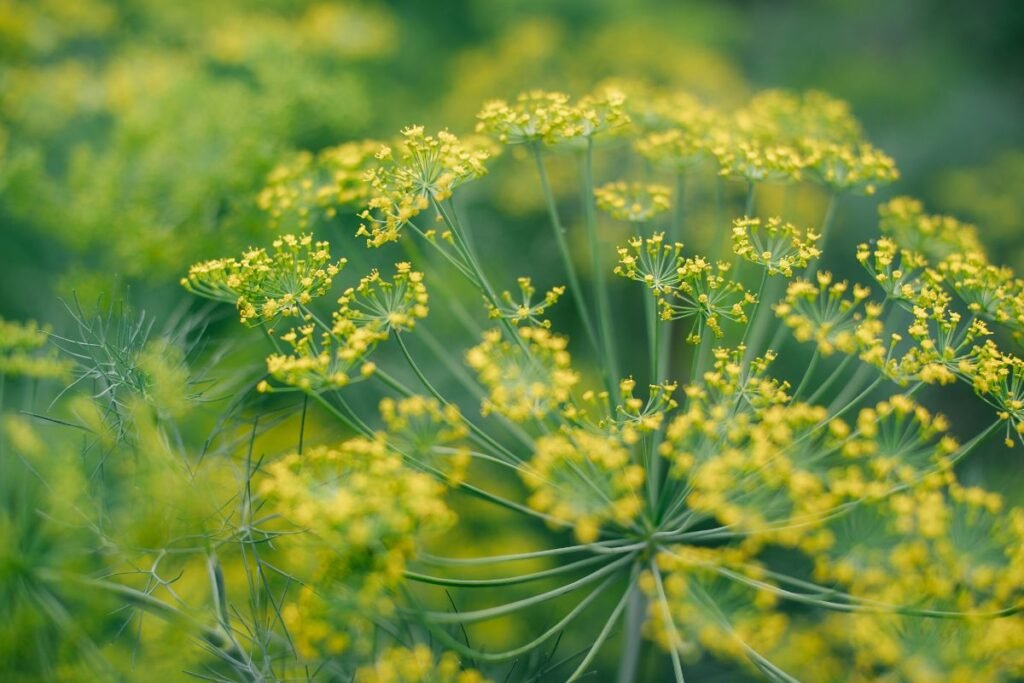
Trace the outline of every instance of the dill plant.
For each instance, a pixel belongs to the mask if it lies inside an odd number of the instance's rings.
[[[396,242],[408,248],[394,280],[382,291],[346,290],[330,322],[314,312],[324,258],[221,276],[207,264],[196,265],[182,284],[197,293],[237,304],[244,320],[252,315],[250,287],[271,298],[259,321],[283,351],[269,357],[264,393],[303,392],[356,434],[336,451],[312,451],[271,464],[261,488],[284,519],[310,532],[328,554],[364,553],[380,615],[412,628],[396,640],[435,644],[463,661],[466,681],[520,659],[551,644],[561,632],[582,629],[589,645],[547,675],[575,681],[591,669],[603,649],[619,643],[619,681],[636,680],[645,641],[663,651],[675,681],[703,654],[734,661],[772,680],[1008,680],[1021,672],[1024,514],[993,492],[959,483],[954,466],[1000,433],[1009,447],[1024,434],[1024,362],[1017,355],[1024,324],[1024,282],[987,260],[973,227],[926,213],[914,199],[896,198],[879,207],[881,234],[852,253],[867,274],[852,284],[820,267],[842,197],[872,194],[899,176],[891,158],[868,142],[846,104],[821,93],[764,92],[736,111],[716,111],[691,96],[619,84],[574,101],[563,93],[535,91],[484,105],[471,137],[410,127],[391,145],[351,144],[338,149],[349,168],[367,167],[361,192],[340,172],[337,190],[316,191],[327,212],[366,195],[359,234],[374,248]],[[543,192],[565,283],[536,301],[530,273],[522,274],[518,299],[492,279],[465,211],[453,200],[464,184],[477,181],[507,149],[532,168]],[[415,552],[420,532],[456,523],[445,509],[443,488],[462,491],[574,535],[575,541],[529,552],[464,558]],[[460,360],[451,348],[415,342],[428,307],[461,305],[436,296],[420,250],[433,254],[481,295],[490,325],[472,317],[478,336]],[[318,580],[316,606],[299,601],[291,638],[318,647],[301,655],[318,661],[376,650],[337,634],[359,621],[324,609],[342,592],[367,590],[365,569]],[[553,615],[520,646],[496,652],[468,635],[474,625],[532,608],[565,595],[577,602]],[[683,206],[686,180],[710,169],[719,177],[717,243],[705,254],[683,246],[692,225]],[[770,186],[816,186],[827,200],[820,222],[804,227],[759,212],[757,195]],[[963,383],[993,409],[988,427],[956,439],[951,421],[924,404]],[[573,156],[580,167],[580,220],[568,223],[546,167],[555,154]],[[634,280],[630,302],[646,313],[645,342],[619,328],[609,278]],[[469,611],[437,610],[414,583],[485,593],[490,606]],[[344,398],[351,381],[377,381],[388,391],[378,422]],[[408,676],[387,649],[367,680],[438,680],[425,664]],[[547,309],[568,298],[583,338],[573,341],[553,330]],[[643,173],[595,185],[596,158],[604,153]],[[292,208],[280,173],[263,196],[277,221]],[[556,586],[503,600],[503,587],[557,577]],[[384,343],[397,346],[406,369],[385,367],[370,356]],[[392,487],[416,486],[418,497],[395,493],[388,510],[362,509]],[[393,468],[369,493],[354,478],[363,467]],[[617,252],[603,243],[598,210],[616,220]],[[721,189],[732,182],[745,190],[743,210],[729,206]],[[458,381],[481,399],[475,408],[444,389]],[[546,570],[516,574],[516,561],[554,558]],[[508,476],[522,481],[518,493],[498,494],[488,486]],[[644,358],[638,379],[619,372],[625,358]],[[782,360],[801,369],[788,381],[772,371]],[[591,263],[589,287],[577,273],[578,260]],[[486,568],[485,579],[459,575],[468,568]],[[266,278],[289,287],[262,288]],[[463,359],[474,375],[457,371]]]
[[[292,353],[270,356],[264,392],[303,391],[358,434],[330,458],[332,474],[320,473],[322,454],[290,455],[286,466],[310,478],[303,486],[271,476],[262,488],[297,526],[311,529],[335,554],[379,529],[378,588],[395,619],[415,622],[417,633],[475,664],[516,660],[598,611],[591,645],[565,666],[565,679],[583,676],[617,631],[621,649],[619,680],[634,680],[645,638],[665,652],[676,681],[701,653],[738,660],[772,680],[960,677],[998,681],[1019,673],[1022,513],[991,492],[959,483],[953,467],[999,431],[1010,446],[1024,431],[1021,360],[1015,354],[1024,318],[1022,283],[1009,270],[989,264],[972,227],[925,213],[918,202],[900,197],[880,207],[881,236],[856,250],[867,277],[851,284],[818,267],[843,195],[869,194],[898,177],[893,160],[867,142],[845,104],[822,94],[762,93],[736,112],[713,111],[690,96],[605,88],[576,102],[561,93],[536,91],[484,105],[476,130],[499,143],[408,128],[396,145],[380,147],[366,176],[367,201],[360,233],[372,247],[418,239],[478,289],[493,325],[464,356],[475,377],[459,376],[482,398],[477,416],[437,389],[437,364],[424,369],[409,348],[418,331],[407,321],[426,316],[428,284],[414,295],[396,280],[382,297],[348,289],[333,316],[355,324],[326,323],[308,306],[317,280],[309,260],[269,274],[291,284],[262,317],[270,336],[292,345]],[[543,316],[566,290],[554,288],[537,304],[528,274],[519,279],[522,301],[497,292],[452,195],[512,146],[521,146],[541,183],[569,294],[584,335],[572,353],[593,358],[601,381],[588,387],[570,354],[570,344]],[[429,475],[418,502],[444,508],[438,485],[464,491],[575,534],[576,543],[526,553],[464,559],[415,554],[416,521],[403,523],[409,538],[390,541],[385,521],[414,501],[403,497],[388,514],[358,511],[348,500],[366,497],[345,480],[372,446],[380,467],[395,458],[393,481]],[[687,252],[682,189],[687,176],[709,166],[747,188],[744,212],[720,230],[729,249],[710,255]],[[447,629],[501,617],[572,592],[578,602],[523,646],[500,653],[476,647]],[[804,228],[757,212],[756,192],[766,183],[817,184],[829,198],[820,224]],[[963,382],[994,409],[991,425],[961,441],[952,436],[950,421],[921,404],[924,396]],[[582,225],[567,226],[545,170],[548,157],[561,149],[577,156],[581,169]],[[646,346],[616,330],[607,276],[613,273],[637,282],[635,297],[646,313]],[[466,612],[426,609],[403,582],[485,590],[496,605]],[[262,283],[260,269],[241,270],[234,285],[200,263],[183,283],[192,290],[238,304],[245,319],[250,282]],[[353,379],[381,381],[396,397],[385,399],[383,427],[373,427],[343,397]],[[594,156],[603,152],[641,156],[645,178],[618,178],[594,187]],[[417,381],[411,387],[369,358],[377,343],[395,343]],[[523,480],[525,498],[506,498],[472,482],[496,467]],[[555,576],[561,585],[523,599],[501,601],[501,586]],[[621,221],[617,265],[600,241],[596,208]],[[584,289],[566,233],[583,231],[594,280]],[[794,383],[771,374],[779,351],[806,356]],[[647,353],[645,387],[617,372],[620,357]],[[505,566],[524,558],[559,557],[546,571],[518,575]],[[302,321],[286,333],[276,303],[283,300]],[[494,578],[459,578],[462,565],[486,566]],[[377,315],[350,318],[345,312],[360,300]],[[686,342],[694,346],[683,374],[674,364]],[[306,621],[297,620],[295,638],[303,639]],[[428,517],[453,523],[439,508]]]
[[[841,202],[897,180],[895,162],[868,142],[846,104],[821,93],[764,92],[735,110],[715,110],[692,95],[619,82],[579,99],[543,90],[483,105],[475,133],[462,136],[410,126],[390,143],[349,143],[283,164],[258,200],[273,225],[320,231],[341,210],[360,216],[359,238],[391,264],[349,273],[370,258],[307,233],[279,235],[268,246],[192,265],[181,283],[194,294],[235,306],[242,324],[267,343],[266,369],[250,381],[220,387],[237,395],[197,454],[179,429],[182,401],[202,405],[185,340],[168,334],[150,342],[145,325],[79,321],[81,340],[60,342],[75,361],[77,379],[95,388],[73,415],[95,444],[70,472],[117,470],[100,510],[79,481],[66,516],[85,519],[104,550],[76,563],[44,556],[29,570],[8,561],[23,584],[82,588],[121,603],[138,648],[156,646],[141,628],[159,618],[158,638],[190,638],[189,671],[209,680],[354,680],[359,683],[577,680],[597,669],[605,679],[686,681],[712,657],[735,673],[773,680],[1010,681],[1024,673],[1024,512],[990,490],[960,482],[955,467],[972,454],[1024,440],[1024,281],[987,258],[974,228],[899,197],[879,206],[879,234],[849,254],[832,247]],[[468,199],[503,164],[522,165],[508,182],[536,182],[546,210],[560,283],[540,292],[541,271],[501,282]],[[824,196],[822,215],[810,225],[762,209],[779,187]],[[498,546],[508,541],[509,518],[540,530],[541,547],[476,552],[459,530],[475,524]],[[961,391],[974,395],[988,422],[970,433],[929,405]],[[39,449],[25,423],[10,423],[3,443],[31,463]],[[555,159],[578,165],[576,196],[567,195],[549,172]],[[438,314],[458,319],[462,339],[441,339],[431,325]],[[306,423],[316,420],[344,436],[314,444]],[[686,190],[703,178],[711,207],[701,214]],[[821,266],[845,261],[865,272],[851,283]],[[27,328],[24,349],[41,347],[39,332]],[[507,643],[492,622],[523,638]],[[32,530],[3,530],[23,544]],[[576,325],[572,340],[553,321]]]

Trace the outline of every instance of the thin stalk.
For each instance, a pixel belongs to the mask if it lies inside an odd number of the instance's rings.
[[[743,334],[741,345],[746,344],[750,331],[755,325],[758,319],[758,314],[765,292],[765,287],[768,275],[768,269],[764,266],[758,288],[755,302]]]
[[[463,655],[484,662],[500,662],[515,658],[530,652],[560,632],[577,617],[598,597],[602,594],[614,580],[615,576],[609,576],[590,593],[578,603],[560,620],[535,639],[521,646],[501,652],[489,653],[481,652],[467,646],[453,637],[446,631],[427,621],[423,621],[434,635],[439,638],[445,646],[449,647]]]
[[[433,386],[412,357],[401,334],[396,331],[395,337],[401,350],[411,369],[430,394],[445,406],[451,405],[449,401]],[[523,462],[520,458],[503,446],[474,423],[460,414],[462,420],[470,430],[486,443],[509,457],[516,463]]]
[[[657,302],[653,294],[645,289],[643,293],[645,317],[647,329],[649,364],[649,384],[655,384],[660,380],[659,373],[659,338]]]
[[[745,217],[753,217],[755,204],[756,183],[753,181],[749,181],[746,196],[744,212]]]
[[[430,575],[409,571],[405,571],[405,578],[422,583],[442,586],[459,587],[490,587],[516,585],[571,572],[584,567],[608,561],[608,556],[595,555],[581,560],[540,571],[509,577],[505,577],[494,579],[457,579]]]
[[[680,170],[675,174],[674,199],[672,214],[669,226],[668,237],[671,242],[680,242],[685,208],[684,204],[686,185],[686,175],[684,171]]]
[[[838,378],[855,357],[854,355],[847,355],[839,364],[830,375],[807,400],[807,403],[814,404]]]
[[[593,172],[593,138],[588,138],[587,148],[585,153],[582,172],[583,178],[583,204],[586,229],[588,237],[596,295],[601,342],[606,372],[611,376],[612,381],[619,380],[619,375],[613,330],[611,323],[611,309],[607,275],[602,261],[600,244],[597,232],[597,221],[595,213],[595,206]]]
[[[821,237],[818,243],[818,248],[824,255],[826,246],[834,224],[839,195],[833,191],[829,196],[824,217],[822,222],[821,233]],[[811,272],[816,265],[816,261],[811,261],[805,271],[805,276]]]
[[[449,558],[432,555],[428,553],[418,553],[417,560],[440,566],[468,566],[491,565],[498,563],[533,560],[541,558],[591,551],[597,547],[604,548],[612,548],[622,541],[607,541],[589,544],[585,544],[511,554],[470,558]]]
[[[509,510],[545,521],[554,527],[567,527],[571,525],[569,522],[535,510],[527,506],[514,502],[480,488],[464,482],[460,482],[456,487],[458,489],[483,500],[496,504]]]
[[[651,560],[651,566],[652,572],[658,593],[659,601],[663,614],[663,617],[671,630],[674,641],[681,641],[674,619],[672,616],[660,571],[655,560]],[[677,683],[685,683],[680,657],[674,642],[670,643],[670,654],[673,668],[673,672]]]
[[[463,624],[489,620],[513,613],[532,606],[540,604],[574,591],[614,572],[633,560],[636,553],[633,553],[614,561],[586,576],[559,587],[540,594],[494,607],[478,610],[458,613],[442,612],[424,612],[424,616],[434,623],[439,624]]]
[[[624,640],[620,658],[617,679],[619,683],[632,683],[636,680],[643,643],[642,626],[645,620],[647,609],[647,599],[643,592],[636,590],[632,590],[628,602],[624,627]]]
[[[451,231],[456,248],[470,267],[478,286],[487,300],[493,307],[498,308],[500,304],[496,294],[474,253],[462,235],[463,230],[453,204],[451,213],[445,210],[443,203],[437,201],[432,198],[434,208],[443,219]],[[526,347],[516,327],[507,319],[501,318],[501,323],[507,332],[525,351]]]
[[[548,179],[539,146],[533,145],[533,152],[550,220],[561,259],[567,275],[574,302],[579,313],[586,334],[596,354],[600,355],[602,351],[602,346],[599,342],[587,307],[566,238],[565,229],[561,224],[555,199]],[[606,367],[604,380],[610,396],[614,396],[614,390]]]
[[[46,569],[40,569],[34,575],[46,582],[64,586],[69,582],[77,584],[85,588],[112,594],[126,599],[133,605],[167,621],[181,623],[195,630],[211,646],[218,649],[230,648],[231,644],[228,638],[218,629],[210,627],[179,609],[149,594],[124,585],[100,579],[94,579],[64,572],[57,572]]]
[[[850,613],[892,613],[910,616],[947,619],[978,618],[992,619],[1011,615],[1024,610],[1024,605],[1017,605],[999,610],[979,612],[922,609],[874,601],[839,592],[834,594],[854,602],[838,602],[820,599],[808,594],[793,592],[763,581],[740,574],[719,566],[708,565],[709,569],[727,578],[770,593],[791,601],[809,604],[829,610]],[[818,588],[824,592],[828,589]]]
[[[820,355],[820,350],[816,347],[800,382],[792,394],[792,400],[794,401],[798,399],[802,391],[810,380],[816,368]]]
[[[354,416],[346,415],[332,405],[320,394],[312,394],[313,398],[326,410],[333,416],[354,432],[367,436],[371,433],[365,424],[359,424],[354,418]]]
[[[608,638],[632,595],[637,589],[635,580],[636,572],[635,566],[628,586],[586,655],[578,667],[567,679],[567,683],[571,683],[579,679],[590,665]]]

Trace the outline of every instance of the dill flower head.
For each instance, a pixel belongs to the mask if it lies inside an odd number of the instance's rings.
[[[317,393],[346,386],[353,382],[371,376],[375,370],[375,365],[367,359],[379,343],[389,338],[387,332],[375,326],[356,326],[346,323],[343,328],[336,326],[328,332],[318,328],[316,324],[310,323],[292,329],[280,336],[280,341],[291,347],[291,353],[272,353],[266,357],[267,372],[274,379],[287,387],[292,387],[308,393]],[[258,390],[265,393],[276,390],[265,380],[258,385]]]
[[[645,223],[668,210],[670,206],[671,189],[663,184],[617,181],[595,188],[594,193],[597,207],[606,212],[614,218],[633,223]]]
[[[877,188],[895,181],[900,177],[893,159],[880,150],[865,142],[853,143],[837,143],[805,138],[800,145],[800,152],[803,157],[802,164],[809,177],[836,192],[856,192],[869,195],[874,194]]]
[[[863,243],[858,246],[856,258],[883,290],[886,296],[895,300],[911,301],[915,298],[919,290],[920,278],[928,262],[922,254],[906,249],[901,249],[893,239],[884,237],[875,240],[873,244]]]
[[[323,149],[314,155],[306,151],[298,153],[293,159],[274,168],[268,176],[265,186],[256,199],[258,207],[269,214],[271,227],[305,231],[320,218],[333,218],[340,208],[359,206],[369,198],[370,188],[364,181],[364,177],[375,161],[375,154],[380,148],[380,142],[366,140],[347,143]]]
[[[627,96],[616,87],[605,86],[573,103],[566,93],[535,90],[522,93],[511,103],[501,99],[487,102],[477,116],[477,132],[491,135],[503,144],[529,144],[556,145],[568,143],[578,139],[590,139],[602,134],[622,132],[630,123],[630,117],[626,110]]]
[[[400,332],[414,329],[417,320],[425,318],[429,312],[428,303],[429,299],[422,272],[414,271],[408,261],[396,264],[394,277],[389,281],[381,277],[380,273],[375,269],[368,275],[362,278],[356,287],[347,289],[338,300],[339,308],[334,315],[333,332],[341,337],[350,334],[353,329],[371,327],[382,332]]]
[[[641,120],[649,131],[637,137],[633,144],[635,150],[646,159],[659,166],[677,170],[687,170],[695,167],[709,158],[712,144],[722,127],[721,119],[722,115],[689,93],[669,93],[646,98],[646,110],[633,116]]]
[[[476,132],[492,135],[504,144],[523,144],[532,143],[555,144],[582,132],[569,96],[563,93],[534,90],[522,93],[511,104],[504,100],[494,100],[486,103],[477,116]]]
[[[182,286],[199,296],[235,304],[242,322],[251,325],[271,324],[281,317],[300,317],[304,315],[304,309],[313,299],[324,295],[330,288],[334,278],[344,266],[347,260],[332,261],[329,244],[322,241],[314,241],[311,234],[297,235],[288,234],[273,241],[273,252],[268,254],[263,248],[250,248],[239,258],[224,258],[205,261],[191,266],[187,277],[181,280]]]
[[[360,668],[354,678],[362,683],[488,683],[482,674],[474,669],[463,668],[454,652],[445,652],[438,658],[426,645],[419,645],[413,648],[395,647],[386,649],[374,663]]]
[[[938,263],[951,254],[958,253],[984,253],[983,249],[975,227],[948,216],[926,214],[922,203],[909,197],[897,197],[879,206],[880,228],[883,235],[890,237],[901,247],[923,255],[932,263]]]
[[[798,341],[814,340],[820,352],[825,355],[837,353],[853,354],[873,346],[882,330],[878,320],[881,315],[881,307],[868,301],[870,290],[862,285],[851,285],[846,281],[835,282],[830,272],[818,272],[815,284],[799,278],[791,282],[782,301],[775,308],[775,312],[792,331]]]
[[[569,400],[573,388],[579,380],[578,372],[572,370],[567,338],[553,334],[543,327],[522,327],[518,329],[518,339],[514,341],[505,340],[500,330],[492,330],[485,333],[482,342],[467,353],[467,361],[489,392],[482,405],[484,414],[495,412],[517,422],[543,418]]]
[[[772,141],[766,141],[727,129],[722,129],[715,134],[709,148],[718,165],[720,175],[753,183],[765,181],[792,182],[800,180],[802,176],[805,160],[796,147],[790,144],[778,144]]]
[[[394,611],[394,593],[401,584],[406,563],[415,555],[417,539],[446,530],[454,521],[454,516],[443,500],[444,486],[429,475],[412,469],[380,438],[359,438],[350,439],[336,447],[319,446],[302,454],[292,453],[266,466],[257,491],[281,517],[315,542],[315,553],[295,552],[295,562],[312,564],[292,570],[312,573],[307,580],[333,588],[329,595],[330,610],[324,614],[318,595],[310,593],[292,604],[296,633],[313,632],[305,636],[313,649],[346,649],[350,638],[364,638],[373,623],[366,615],[385,615]],[[315,626],[316,619],[327,619],[347,637],[333,640],[329,628]],[[306,621],[304,610],[313,612],[311,621]]]
[[[645,479],[643,468],[630,462],[629,448],[615,435],[595,434],[583,429],[571,429],[558,434],[542,437],[537,441],[535,453],[520,475],[532,493],[529,499],[530,507],[550,515],[556,521],[571,524],[579,541],[586,543],[597,541],[601,524],[611,522],[622,526],[629,526],[642,508],[641,487]]]
[[[517,326],[525,322],[532,326],[550,328],[552,322],[542,317],[549,307],[554,305],[565,292],[565,286],[557,286],[547,291],[542,299],[538,301],[533,301],[536,290],[532,283],[532,279],[528,277],[521,277],[517,279],[520,291],[518,300],[514,298],[512,293],[508,291],[502,292],[500,301],[497,305],[488,303],[488,309],[489,317],[493,319],[505,319]]]
[[[731,266],[722,260],[714,264],[703,256],[682,257],[682,244],[665,245],[663,233],[655,233],[652,237],[631,239],[628,247],[618,247],[619,263],[614,272],[619,275],[642,283],[655,294],[661,320],[694,320],[686,339],[692,343],[699,343],[706,327],[718,337],[724,335],[721,321],[747,322],[744,306],[754,303],[755,297],[727,275]]]
[[[793,267],[802,268],[807,267],[808,262],[819,257],[822,252],[814,245],[821,236],[809,229],[802,235],[796,227],[789,223],[783,223],[781,218],[773,217],[762,223],[761,218],[744,218],[734,220],[732,237],[734,253],[753,263],[763,266],[770,275],[793,276]]]
[[[24,322],[11,321],[0,318],[0,376],[24,377],[38,379],[64,379],[69,376],[72,364],[68,359],[58,358],[55,352],[47,352],[45,348],[49,342],[50,330],[32,321]]]
[[[630,116],[627,112],[627,96],[623,91],[612,85],[607,85],[579,99],[575,106],[575,115],[581,136],[585,138],[591,138],[598,135],[623,132],[631,122]]]
[[[435,203],[446,201],[460,185],[482,176],[486,173],[485,161],[491,156],[483,147],[467,143],[447,131],[441,131],[434,135],[426,134],[422,126],[411,126],[404,129],[396,151],[389,146],[381,146],[376,153],[378,164],[366,174],[371,195],[366,208],[359,215],[364,221],[356,235],[366,237],[369,245],[378,246],[398,239],[400,230],[412,219]]]
[[[465,442],[469,432],[458,408],[451,404],[442,405],[435,397],[410,396],[396,400],[387,397],[381,401],[379,408],[382,419],[386,427],[385,433],[389,443],[407,458],[422,465],[432,472],[443,474],[449,483],[457,483],[463,480],[470,458],[469,450]]]
[[[862,136],[862,127],[851,111],[849,104],[820,91],[812,90],[800,94],[775,88],[755,94],[736,114],[736,124],[742,130],[759,138],[773,138],[790,141],[803,138],[836,142],[854,142]]]

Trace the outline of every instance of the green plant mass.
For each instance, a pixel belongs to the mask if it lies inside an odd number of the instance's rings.
[[[1024,438],[1024,280],[1012,270],[1020,248],[1009,182],[1017,156],[1003,152],[992,167],[957,163],[932,175],[901,164],[901,136],[878,142],[823,76],[806,88],[749,87],[723,45],[673,33],[613,2],[597,3],[586,21],[572,2],[524,15],[510,3],[456,7],[444,22],[403,3],[0,2],[0,220],[5,225],[0,326],[0,679],[14,681],[157,681],[419,683],[602,681],[947,681],[1011,683],[1024,677],[1024,480],[1017,475]],[[750,17],[699,3],[677,10],[650,3],[668,27],[683,16],[722,42]],[[436,46],[438,71],[417,87],[406,82]],[[993,232],[925,207],[934,203],[993,224]]]

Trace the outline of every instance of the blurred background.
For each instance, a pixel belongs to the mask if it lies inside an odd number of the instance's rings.
[[[921,197],[934,211],[949,210],[978,223],[998,256],[1020,265],[1020,226],[1024,156],[1024,6],[1013,0],[773,2],[750,0],[699,2],[584,0],[469,0],[442,2],[310,2],[286,0],[0,0],[0,316],[50,318],[57,298],[76,292],[84,302],[132,290],[132,298],[179,297],[175,284],[186,264],[265,236],[266,221],[254,202],[270,169],[296,150],[315,150],[353,138],[389,136],[411,122],[468,131],[481,101],[534,86],[582,92],[604,77],[629,76],[689,88],[716,102],[736,101],[758,87],[818,88],[850,101],[872,140],[895,157],[904,177],[892,191]],[[847,221],[845,229],[870,234],[872,214],[864,213],[865,223]]]
[[[903,178],[876,198],[848,202],[831,246],[852,256],[855,244],[876,235],[876,201],[897,193],[920,197],[933,212],[948,212],[977,224],[994,260],[1024,270],[1024,4],[1016,0],[832,0],[722,0],[702,2],[639,0],[477,0],[380,2],[275,0],[0,0],[0,318],[44,321],[59,331],[74,325],[63,303],[77,299],[85,308],[125,300],[165,328],[192,299],[177,284],[190,263],[269,242],[275,233],[257,200],[275,166],[348,140],[391,137],[407,124],[469,132],[482,102],[537,86],[582,94],[604,79],[626,76],[693,91],[714,104],[735,105],[760,88],[819,89],[849,101],[872,141],[895,158]],[[558,283],[537,188],[501,185],[481,223],[490,224],[488,252],[512,255],[493,263],[505,280],[532,270],[539,288]],[[316,230],[331,239],[336,256],[364,253],[353,216],[341,215]],[[974,479],[993,481],[1020,469],[1012,454],[978,459]],[[240,334],[232,311],[224,310],[222,333]],[[259,369],[263,349],[242,360]],[[738,680],[735,670],[715,670],[722,680]],[[961,411],[956,400],[946,400],[943,411]]]

